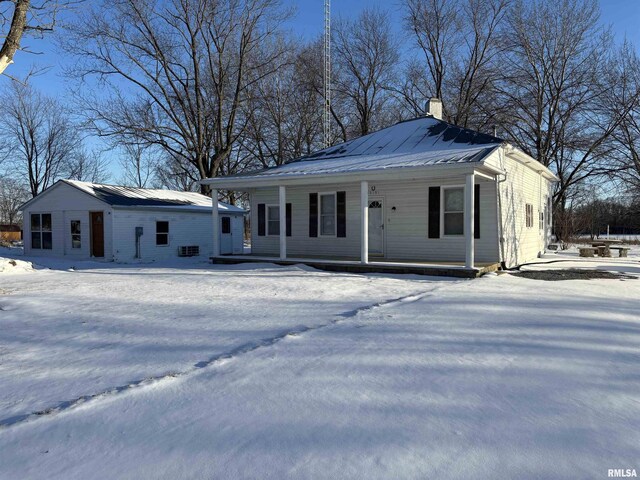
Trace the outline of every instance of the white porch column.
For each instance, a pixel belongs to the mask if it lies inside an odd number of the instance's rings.
[[[368,195],[368,181],[361,181],[361,263],[366,264],[368,263],[368,202],[369,204]]]
[[[464,228],[466,251],[466,256],[465,267],[470,268],[474,268],[474,185],[474,173],[466,174],[466,183],[464,193],[465,200],[464,213]]]
[[[281,261],[286,259],[286,186],[279,186],[279,237],[280,257]]]
[[[216,257],[220,256],[220,238],[219,225],[218,198],[218,190],[213,188],[211,192],[212,200],[212,215],[213,237],[213,256]]]

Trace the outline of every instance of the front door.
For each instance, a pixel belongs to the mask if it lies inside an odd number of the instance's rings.
[[[373,198],[369,197],[368,217],[368,232],[369,236],[368,240],[369,252],[370,255],[384,255],[384,207],[382,198]]]
[[[227,216],[221,216],[220,219],[221,224],[220,227],[220,254],[233,254],[233,245],[231,223],[231,217]]]
[[[90,212],[91,228],[91,256],[96,257],[104,257],[104,212]]]

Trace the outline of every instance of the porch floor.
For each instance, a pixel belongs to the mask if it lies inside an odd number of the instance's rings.
[[[248,254],[241,255],[222,255],[218,257],[210,257],[211,262],[215,264],[232,264],[261,262],[285,265],[304,264],[320,270],[340,272],[410,274],[437,276],[447,276],[465,278],[476,278],[486,273],[496,271],[500,268],[500,263],[476,263],[474,268],[470,269],[465,267],[462,262],[428,262],[421,260],[394,259],[370,256],[368,264],[362,264],[359,258],[353,257],[315,256],[311,258],[292,257],[282,260],[277,255],[271,256]]]

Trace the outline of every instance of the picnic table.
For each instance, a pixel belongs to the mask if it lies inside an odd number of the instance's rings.
[[[590,241],[592,249],[597,249],[597,255],[601,257],[611,257],[611,245],[621,244],[622,242],[621,240],[613,239],[599,239],[591,242]]]

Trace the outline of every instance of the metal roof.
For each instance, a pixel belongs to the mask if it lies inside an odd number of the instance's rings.
[[[421,117],[398,123],[392,126],[329,148],[321,150],[311,155],[291,161],[281,166],[230,176],[223,178],[262,178],[276,176],[282,176],[349,173],[353,172],[427,166],[447,164],[458,164],[480,162],[505,143],[502,139],[475,131],[456,126],[432,117]]]
[[[169,190],[140,188],[91,183],[74,180],[60,180],[54,187],[60,183],[67,184],[80,190],[113,207],[143,207],[148,208],[159,207],[176,209],[205,211],[211,209],[212,201],[210,197],[194,192],[184,192]],[[222,202],[218,202],[218,207],[220,211],[244,213],[244,209]],[[39,195],[43,195],[46,191]],[[23,206],[27,205],[30,201]]]

